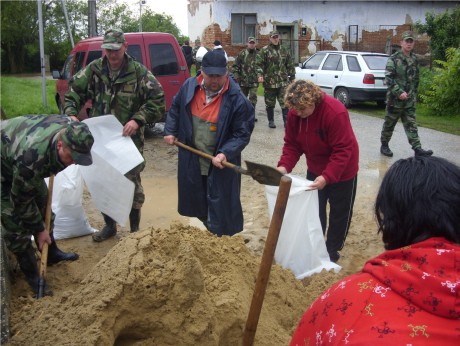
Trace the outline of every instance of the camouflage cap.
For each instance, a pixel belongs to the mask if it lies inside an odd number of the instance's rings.
[[[247,42],[250,43],[255,43],[256,42],[254,37],[249,37]]]
[[[91,148],[94,142],[94,139],[88,127],[85,123],[79,122],[71,122],[63,132],[61,138],[63,141],[72,151],[71,155],[75,163],[79,165],[88,166],[92,164]]]
[[[410,39],[414,40],[414,36],[412,32],[410,31],[406,31],[402,33],[402,40],[404,40],[404,41],[408,39]]]
[[[270,38],[275,36],[279,36],[279,32],[275,30],[273,31],[271,31],[269,35],[270,37]]]
[[[105,49],[114,50],[119,50],[121,47],[125,42],[125,37],[123,31],[122,31],[118,29],[109,29],[104,35],[103,44],[102,42],[101,48]]]

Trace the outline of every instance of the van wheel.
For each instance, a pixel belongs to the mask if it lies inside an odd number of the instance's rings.
[[[350,102],[348,90],[344,88],[339,88],[335,93],[335,98],[338,99],[347,109],[351,104],[351,102]]]

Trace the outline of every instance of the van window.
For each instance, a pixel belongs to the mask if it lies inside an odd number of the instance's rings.
[[[61,74],[61,78],[65,80],[68,80],[70,77],[70,68],[73,56],[75,55],[71,54],[70,54],[66,60],[62,69]]]
[[[86,62],[86,66],[87,65],[93,61],[100,58],[102,56],[102,52],[101,50],[97,50],[95,51],[89,51],[88,54]]]
[[[84,56],[85,56],[85,52],[77,52],[75,56],[72,73],[75,75],[78,71],[80,71],[83,66]]]
[[[144,65],[142,57],[141,49],[140,45],[128,45],[127,53],[131,56],[138,62]]]
[[[179,66],[173,46],[170,44],[150,44],[149,47],[150,58],[152,70],[152,73],[156,76],[175,75],[179,73]]]

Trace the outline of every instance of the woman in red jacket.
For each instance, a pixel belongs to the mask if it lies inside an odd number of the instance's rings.
[[[291,341],[292,345],[459,345],[460,336],[460,168],[443,158],[418,156],[398,161],[386,172],[376,199],[375,214],[386,252],[367,262],[361,272],[347,277],[330,287],[314,302],[301,319]]]
[[[359,155],[359,147],[351,125],[347,109],[337,100],[324,94],[318,86],[309,81],[297,80],[288,86],[285,96],[285,103],[289,109],[282,152],[278,165],[278,170],[285,174],[291,172],[303,153],[307,161],[307,179],[313,181],[311,188],[318,189],[319,207],[319,215],[324,235],[327,229],[326,245],[331,261],[337,262],[340,256],[338,251],[342,249],[350,226],[356,190]],[[326,208],[328,201],[330,207],[328,226]]]

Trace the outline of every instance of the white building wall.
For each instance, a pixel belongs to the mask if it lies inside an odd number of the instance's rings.
[[[189,27],[189,35],[192,41],[197,37],[201,37],[206,27],[213,23],[217,23],[222,31],[231,30],[231,13],[256,13],[259,26],[259,34],[266,35],[273,29],[274,23],[290,23],[297,21],[307,28],[312,35],[311,40],[322,39],[333,42],[337,49],[342,49],[342,44],[349,25],[367,26],[412,24],[418,21],[424,22],[426,13],[430,11],[441,13],[460,4],[460,1],[343,1],[270,1],[190,0],[188,17]]]

